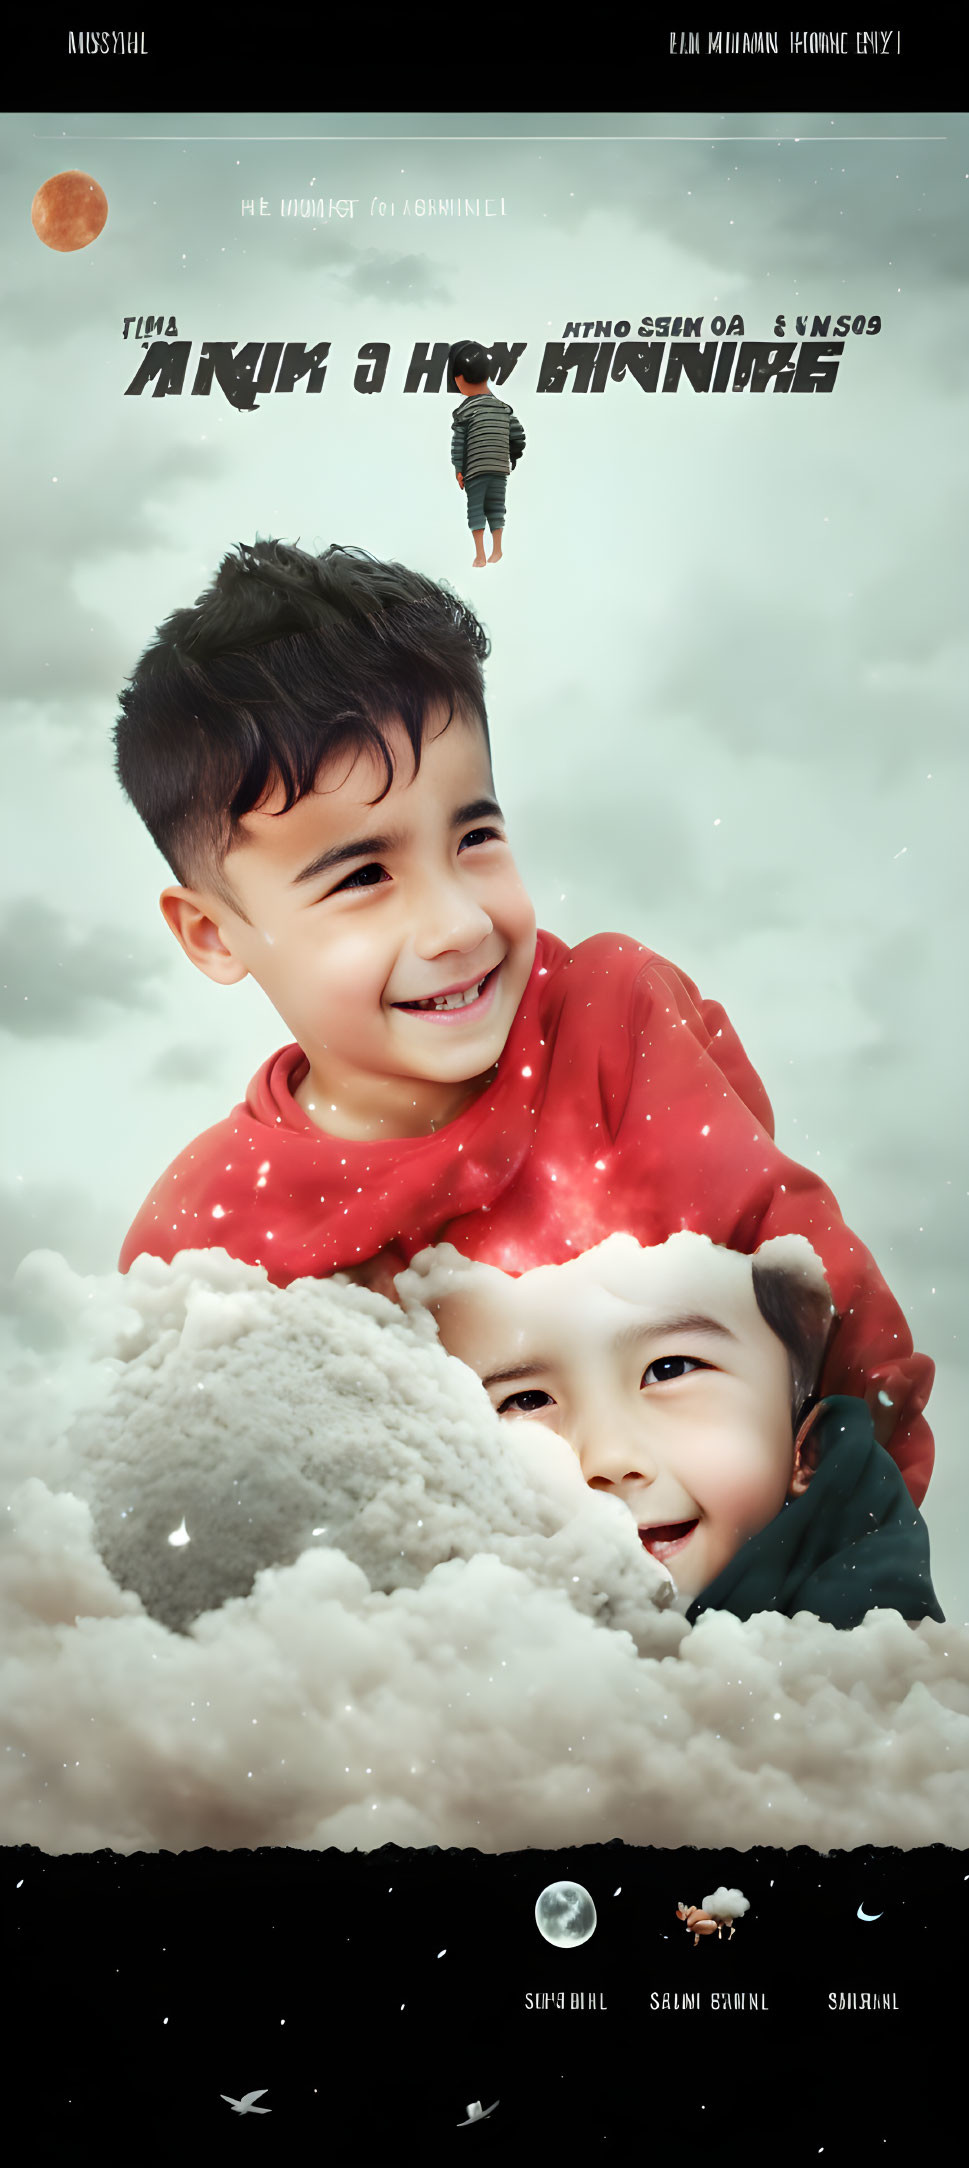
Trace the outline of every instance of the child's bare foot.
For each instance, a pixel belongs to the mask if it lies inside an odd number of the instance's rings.
[[[495,563],[501,561],[502,557],[502,550],[500,544],[494,543],[488,562]]]
[[[478,569],[483,568],[488,561],[483,554],[474,556],[472,563],[472,569]]]

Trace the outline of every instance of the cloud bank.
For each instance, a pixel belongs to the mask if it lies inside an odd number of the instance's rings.
[[[153,984],[166,973],[167,964],[141,943],[106,926],[82,930],[64,913],[39,898],[26,898],[8,905],[0,923],[0,1030],[25,1038],[90,1034],[109,1019],[112,1010],[150,1009],[157,1003]]]
[[[274,1845],[369,1849],[385,1843],[559,1848],[611,1838],[647,1845],[966,1845],[969,1820],[969,1633],[878,1611],[851,1633],[803,1617],[705,1615],[692,1631],[670,1604],[669,1578],[643,1552],[622,1506],[586,1489],[570,1450],[544,1430],[501,1426],[475,1376],[443,1353],[427,1317],[407,1317],[369,1291],[332,1281],[271,1289],[262,1272],[213,1252],[140,1262],[128,1276],[79,1277],[52,1253],[34,1253],[17,1275],[5,1357],[10,1421],[0,1474],[3,1758],[0,1839],[60,1851]]]

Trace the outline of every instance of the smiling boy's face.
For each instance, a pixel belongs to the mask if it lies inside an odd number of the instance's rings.
[[[319,1127],[346,1138],[378,1138],[422,1134],[453,1118],[483,1085],[501,1054],[535,959],[535,917],[510,851],[494,790],[485,736],[479,722],[430,714],[418,771],[402,724],[392,722],[385,733],[395,764],[393,786],[375,803],[387,780],[382,762],[369,753],[341,755],[318,777],[316,787],[283,814],[281,791],[244,819],[222,870],[241,911],[235,913],[215,892],[170,888],[162,899],[162,909],[193,962],[223,983],[253,975],[302,1048],[310,1066],[295,1096]]]
[[[421,1300],[435,1313],[444,1347],[477,1370],[497,1411],[507,1420],[538,1420],[569,1441],[589,1483],[620,1498],[635,1515],[644,1546],[669,1569],[681,1593],[694,1597],[720,1572],[747,1537],[762,1529],[806,1478],[793,1477],[791,1373],[787,1351],[760,1313],[754,1293],[750,1258],[685,1233],[656,1248],[642,1249],[630,1235],[617,1235],[565,1265],[538,1268],[516,1278],[459,1257],[450,1246],[424,1253],[397,1282],[406,1301]]]

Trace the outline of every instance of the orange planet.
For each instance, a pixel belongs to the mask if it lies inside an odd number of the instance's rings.
[[[108,210],[107,198],[99,183],[88,174],[78,170],[69,170],[51,177],[38,189],[31,206],[31,220],[38,237],[46,246],[61,252],[72,252],[87,246],[100,234],[106,222]]]

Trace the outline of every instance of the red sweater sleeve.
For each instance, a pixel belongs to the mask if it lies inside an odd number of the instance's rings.
[[[715,1237],[750,1252],[771,1238],[787,1233],[803,1233],[823,1262],[837,1315],[819,1387],[823,1393],[841,1392],[864,1398],[871,1409],[877,1439],[893,1454],[916,1506],[924,1496],[934,1461],[933,1437],[923,1413],[934,1376],[934,1363],[915,1349],[906,1320],[869,1251],[843,1220],[834,1196],[813,1172],[781,1153],[773,1143],[774,1121],[768,1097],[721,1005],[703,999],[692,982],[665,959],[653,956],[639,980],[651,1010],[660,987],[675,1007],[676,1016],[757,1122],[764,1146],[725,1166],[720,1161],[713,1183],[733,1183],[733,1198],[718,1197],[720,1225],[732,1220],[731,1233]]]
[[[680,1017],[715,1062],[728,1083],[770,1138],[774,1137],[774,1114],[765,1087],[750,1061],[722,1006],[715,1001],[703,999],[693,982],[668,961],[657,956],[652,959],[652,971],[665,985],[676,1002]]]

